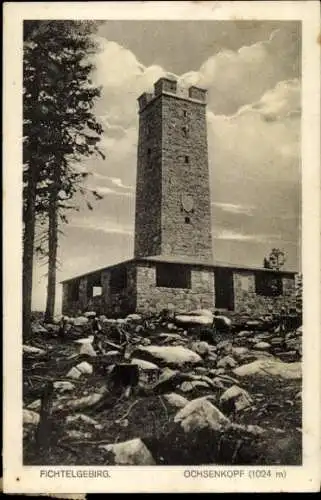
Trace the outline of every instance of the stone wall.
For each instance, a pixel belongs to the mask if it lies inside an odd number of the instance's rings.
[[[196,257],[203,260],[212,260],[211,215],[206,120],[206,111],[205,104],[186,99],[182,99],[169,95],[162,95],[163,130],[162,147],[162,255],[179,255]],[[182,204],[182,197],[187,197],[193,201],[193,209],[186,213]]]
[[[258,315],[266,313],[270,310],[276,312],[280,311],[281,307],[295,307],[295,285],[294,276],[282,275],[283,294],[276,297],[268,297],[256,294],[255,289],[255,273],[260,272],[240,271],[235,271],[233,276],[234,284],[234,295],[235,307],[234,312],[239,313],[249,313],[254,315]]]
[[[129,263],[122,265],[125,267],[127,274],[127,287],[116,291],[112,289],[110,285],[112,269],[107,269],[102,272],[102,286],[103,290],[102,299],[102,313],[110,317],[126,315],[135,311],[136,301],[136,269],[134,263]],[[120,264],[119,268],[123,266]]]
[[[135,257],[140,257],[153,255],[157,255],[161,253],[161,218],[162,162],[162,152],[161,148],[162,138],[162,104],[159,98],[141,112],[139,120],[139,135],[137,155],[136,200],[135,217],[135,230],[134,253]]]
[[[212,270],[199,267],[191,267],[191,289],[185,289],[161,287],[156,287],[156,267],[154,263],[148,264],[137,264],[137,295],[136,310],[139,312],[159,312],[164,309],[173,309],[178,312],[201,308],[213,309],[214,305],[214,275]]]

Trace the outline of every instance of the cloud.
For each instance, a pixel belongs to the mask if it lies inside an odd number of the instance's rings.
[[[276,237],[275,235],[257,234],[250,235],[241,233],[226,229],[219,229],[214,231],[214,239],[225,240],[229,240],[234,241],[234,240],[243,242],[248,241],[261,243],[275,239]]]
[[[274,88],[268,91],[262,96],[260,100],[252,104],[241,107],[237,113],[239,115],[252,111],[253,113],[257,112],[265,121],[271,122],[284,119],[299,118],[301,114],[301,87],[300,82],[297,78],[293,80],[290,80],[278,82]]]
[[[231,203],[216,202],[212,202],[211,205],[220,209],[225,212],[227,212],[233,214],[240,214],[245,215],[252,216],[254,212],[253,212],[255,207]]]
[[[208,89],[208,100],[210,108],[217,114],[230,115],[236,113],[240,107],[258,100],[266,92],[282,80],[289,79],[289,74],[292,78],[298,78],[300,70],[299,45],[299,37],[295,37],[290,30],[275,30],[268,39],[248,46],[244,46],[236,50],[222,50],[206,60],[201,66],[199,70],[186,73],[179,78],[181,83],[191,85],[199,85]]]
[[[120,178],[110,177],[109,176],[110,181],[116,186],[125,189],[132,190],[134,189],[133,186],[130,186],[123,184],[122,180]]]
[[[94,217],[84,217],[77,220],[73,220],[70,225],[74,228],[81,229],[89,231],[96,231],[104,233],[111,234],[133,235],[133,227],[129,224],[123,224],[116,221],[110,218],[103,221]]]
[[[130,191],[121,191],[110,188],[106,186],[92,186],[92,185],[88,187],[95,190],[101,195],[113,195],[118,196],[133,197],[133,193]]]

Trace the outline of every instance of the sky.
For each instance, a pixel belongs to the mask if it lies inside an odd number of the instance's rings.
[[[300,146],[301,108],[301,35],[300,22],[200,21],[108,21],[102,24],[96,37],[99,49],[94,61],[96,69],[92,76],[94,82],[102,87],[102,95],[94,108],[105,129],[101,144],[107,159],[92,158],[78,165],[77,169],[92,172],[87,181],[88,187],[97,189],[103,196],[103,200],[94,202],[92,212],[82,203],[79,211],[69,215],[69,224],[63,227],[64,234],[60,239],[58,281],[131,258],[133,254],[133,245],[138,117],[137,99],[144,91],[151,91],[154,83],[162,76],[176,76],[179,86],[198,85],[208,90],[207,121],[212,218],[213,252],[215,260],[251,266],[261,266],[264,258],[274,246],[283,249],[287,257],[285,269],[300,270],[301,195]],[[34,270],[33,309],[44,310],[46,296],[45,267],[36,262]],[[61,285],[58,284],[56,310],[61,311]]]

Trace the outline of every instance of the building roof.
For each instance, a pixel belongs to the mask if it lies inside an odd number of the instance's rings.
[[[214,260],[211,261],[199,260],[193,257],[186,256],[166,255],[157,255],[155,256],[139,257],[120,262],[112,265],[90,271],[61,281],[61,283],[65,283],[71,281],[96,274],[108,269],[112,269],[121,266],[136,262],[155,262],[170,263],[190,265],[207,268],[228,268],[236,270],[251,271],[274,272],[279,272],[283,274],[292,275],[296,274],[297,271],[282,270],[278,271],[256,266],[248,266],[226,262]]]

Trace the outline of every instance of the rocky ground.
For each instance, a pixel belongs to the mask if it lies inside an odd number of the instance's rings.
[[[252,319],[233,318],[231,327],[222,318],[221,327],[213,331],[211,312],[199,311],[191,315],[169,317],[165,315],[149,318],[134,314],[122,320],[100,318],[101,331],[97,331],[90,312],[80,317],[68,319],[63,338],[59,324],[46,324],[39,318],[33,322],[31,335],[23,346],[23,405],[24,463],[30,465],[111,465],[115,464],[142,465],[193,465],[207,464],[260,465],[299,465],[301,461],[301,381],[302,328],[294,324],[284,332],[279,331],[278,322],[270,318]]]

